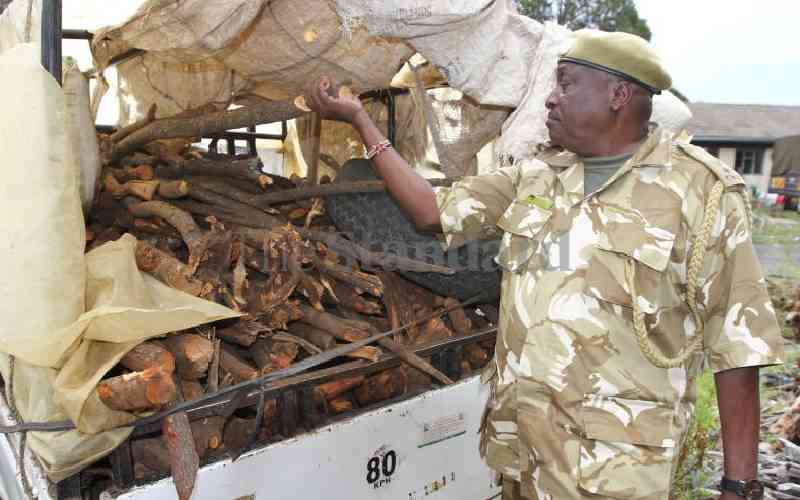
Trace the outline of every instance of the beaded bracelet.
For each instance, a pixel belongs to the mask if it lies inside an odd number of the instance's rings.
[[[388,140],[384,140],[374,145],[367,151],[366,156],[367,159],[371,159],[378,156],[387,150],[392,148],[392,143]]]

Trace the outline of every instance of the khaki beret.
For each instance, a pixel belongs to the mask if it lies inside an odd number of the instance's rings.
[[[559,61],[575,63],[605,71],[638,84],[657,94],[672,87],[672,80],[653,47],[641,37],[623,32],[606,32],[590,29],[582,29],[574,33],[574,40],[570,49],[560,57]]]

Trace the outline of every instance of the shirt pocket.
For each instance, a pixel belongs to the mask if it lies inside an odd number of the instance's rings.
[[[552,211],[518,200],[514,200],[496,224],[504,231],[501,242],[499,252],[495,260],[503,269],[515,273],[523,272],[527,268],[532,256],[537,252],[543,238],[543,230],[552,216]]]
[[[678,306],[683,302],[678,292],[681,287],[675,286],[668,270],[680,220],[677,213],[673,219],[662,220],[659,225],[649,224],[633,212],[627,212],[622,215],[616,212],[618,218],[607,214],[607,224],[600,229],[597,242],[586,270],[585,281],[587,294],[602,301],[631,308],[633,299],[631,285],[636,293],[636,299],[642,311],[647,314],[654,314],[660,309]],[[629,282],[629,277],[625,272],[629,261],[633,264],[633,283]]]
[[[679,426],[675,426],[675,412],[673,407],[656,402],[603,396],[590,396],[584,400],[581,409],[584,431],[580,441],[580,450],[578,462],[578,483],[581,489],[603,497],[619,499],[646,498],[651,499],[668,499],[679,434]]]

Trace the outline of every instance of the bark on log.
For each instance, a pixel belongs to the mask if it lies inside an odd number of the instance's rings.
[[[349,399],[343,398],[337,398],[327,402],[327,406],[330,413],[334,415],[350,411],[354,409],[353,403]]]
[[[315,396],[329,401],[337,398],[349,391],[363,384],[366,380],[366,376],[358,376],[339,379],[320,385],[314,388],[314,392]]]
[[[448,316],[455,332],[460,335],[468,335],[472,329],[472,325],[463,308],[456,307],[460,304],[455,298],[448,298],[444,300],[444,307],[448,309],[455,306],[455,308],[448,310]]]
[[[288,325],[288,331],[291,333],[312,343],[323,350],[327,350],[335,348],[337,344],[333,335],[325,331],[310,325],[300,322],[296,322]]]
[[[378,276],[362,272],[358,270],[332,263],[326,260],[318,259],[315,263],[318,270],[323,274],[341,282],[347,284],[365,292],[374,297],[381,298],[384,292],[384,285]]]
[[[200,383],[196,381],[180,380],[179,384],[181,391],[184,400],[188,401],[192,401],[197,399],[204,395],[205,391]]]
[[[386,370],[368,378],[363,384],[354,390],[354,394],[358,402],[362,406],[366,406],[392,398],[403,394],[407,389],[407,379],[404,371],[397,369]]]
[[[181,235],[189,250],[189,256],[187,269],[190,276],[194,274],[201,261],[205,258],[208,245],[208,235],[198,227],[191,215],[187,212],[166,202],[154,201],[145,202],[129,206],[128,210],[136,217],[160,217],[175,228]]]
[[[139,269],[150,274],[160,281],[171,287],[198,297],[204,296],[209,290],[205,284],[198,280],[189,277],[189,268],[178,260],[146,242],[139,240],[136,247],[135,254],[137,265]]]
[[[264,325],[255,321],[241,320],[230,326],[222,328],[217,328],[216,333],[218,337],[228,342],[236,344],[245,347],[249,347],[253,345],[260,335],[269,330]]]
[[[196,380],[202,378],[207,373],[214,349],[212,342],[200,335],[194,334],[181,334],[169,336],[163,340],[165,346],[175,357],[177,373],[182,379],[189,380]]]
[[[230,451],[238,451],[243,449],[250,441],[256,431],[257,425],[256,419],[247,419],[234,417],[229,420],[225,426],[224,433],[224,444],[226,449]]]
[[[159,368],[166,374],[172,374],[175,370],[175,360],[172,354],[168,350],[158,343],[153,341],[141,343],[130,351],[120,360],[120,364],[131,371],[138,372],[153,368]]]
[[[297,344],[290,342],[277,341],[270,339],[259,339],[249,351],[259,369],[259,373],[263,375],[270,372],[286,368],[292,364],[299,353],[299,349]]]
[[[162,422],[162,438],[165,443],[170,459],[170,469],[177,493],[180,500],[189,500],[192,495],[199,466],[199,457],[195,446],[195,442],[187,414],[183,411],[164,418]]]
[[[367,323],[339,318],[328,313],[318,311],[308,306],[300,304],[300,309],[303,316],[302,321],[325,331],[337,338],[349,342],[360,340],[378,332]],[[388,338],[383,338],[377,342],[382,347],[394,353],[405,362],[418,369],[432,376],[447,386],[454,382],[432,366],[432,365],[398,343]]]
[[[134,196],[146,201],[152,200],[156,193],[159,185],[159,180],[132,180],[120,185],[112,172],[108,171],[104,174],[103,181],[103,189],[107,192],[111,193],[115,198],[119,199],[129,195]]]
[[[223,431],[226,419],[220,416],[214,416],[192,421],[191,426],[197,453],[201,458],[206,456],[209,452],[219,449],[223,443]]]
[[[340,305],[361,314],[374,315],[379,315],[383,313],[383,308],[379,303],[367,300],[360,296],[357,290],[349,285],[336,280],[332,280],[331,284],[334,293]]]
[[[166,373],[157,366],[140,372],[134,372],[103,380],[97,387],[98,394],[102,402],[111,409],[122,411],[139,411],[149,409],[156,409],[174,400],[177,394],[177,390],[170,373]]]
[[[770,432],[793,442],[800,440],[800,397],[795,399],[792,405],[769,429]]]
[[[167,118],[154,121],[143,128],[133,133],[115,145],[113,158],[120,158],[142,146],[157,139],[161,139],[185,137],[200,137],[207,136],[238,128],[245,127],[260,123],[271,123],[293,119],[303,114],[292,102],[280,101],[266,101],[251,105],[233,110],[227,110],[192,118]]]
[[[159,436],[152,438],[148,438],[135,440],[131,442],[131,451],[134,464],[140,464],[146,467],[148,470],[158,474],[168,473],[170,469],[170,460],[169,453],[165,444]]]
[[[490,361],[490,356],[488,352],[477,344],[470,344],[464,347],[464,352],[466,360],[474,371],[482,368]]]
[[[141,164],[137,165],[128,166],[121,168],[112,168],[111,171],[118,182],[123,184],[129,181],[134,180],[150,181],[155,179],[155,173],[154,168],[150,165]]]
[[[248,363],[239,357],[231,347],[223,343],[220,347],[220,368],[225,372],[231,375],[236,383],[252,380],[259,377],[259,372]]]
[[[186,197],[189,192],[189,183],[184,180],[175,180],[169,181],[161,180],[158,189],[158,193],[162,198],[175,199]]]

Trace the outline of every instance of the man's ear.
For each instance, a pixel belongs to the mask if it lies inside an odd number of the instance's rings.
[[[619,111],[629,104],[633,98],[634,92],[633,84],[623,80],[621,80],[614,83],[611,87],[611,97],[610,104],[612,111],[617,112]]]

